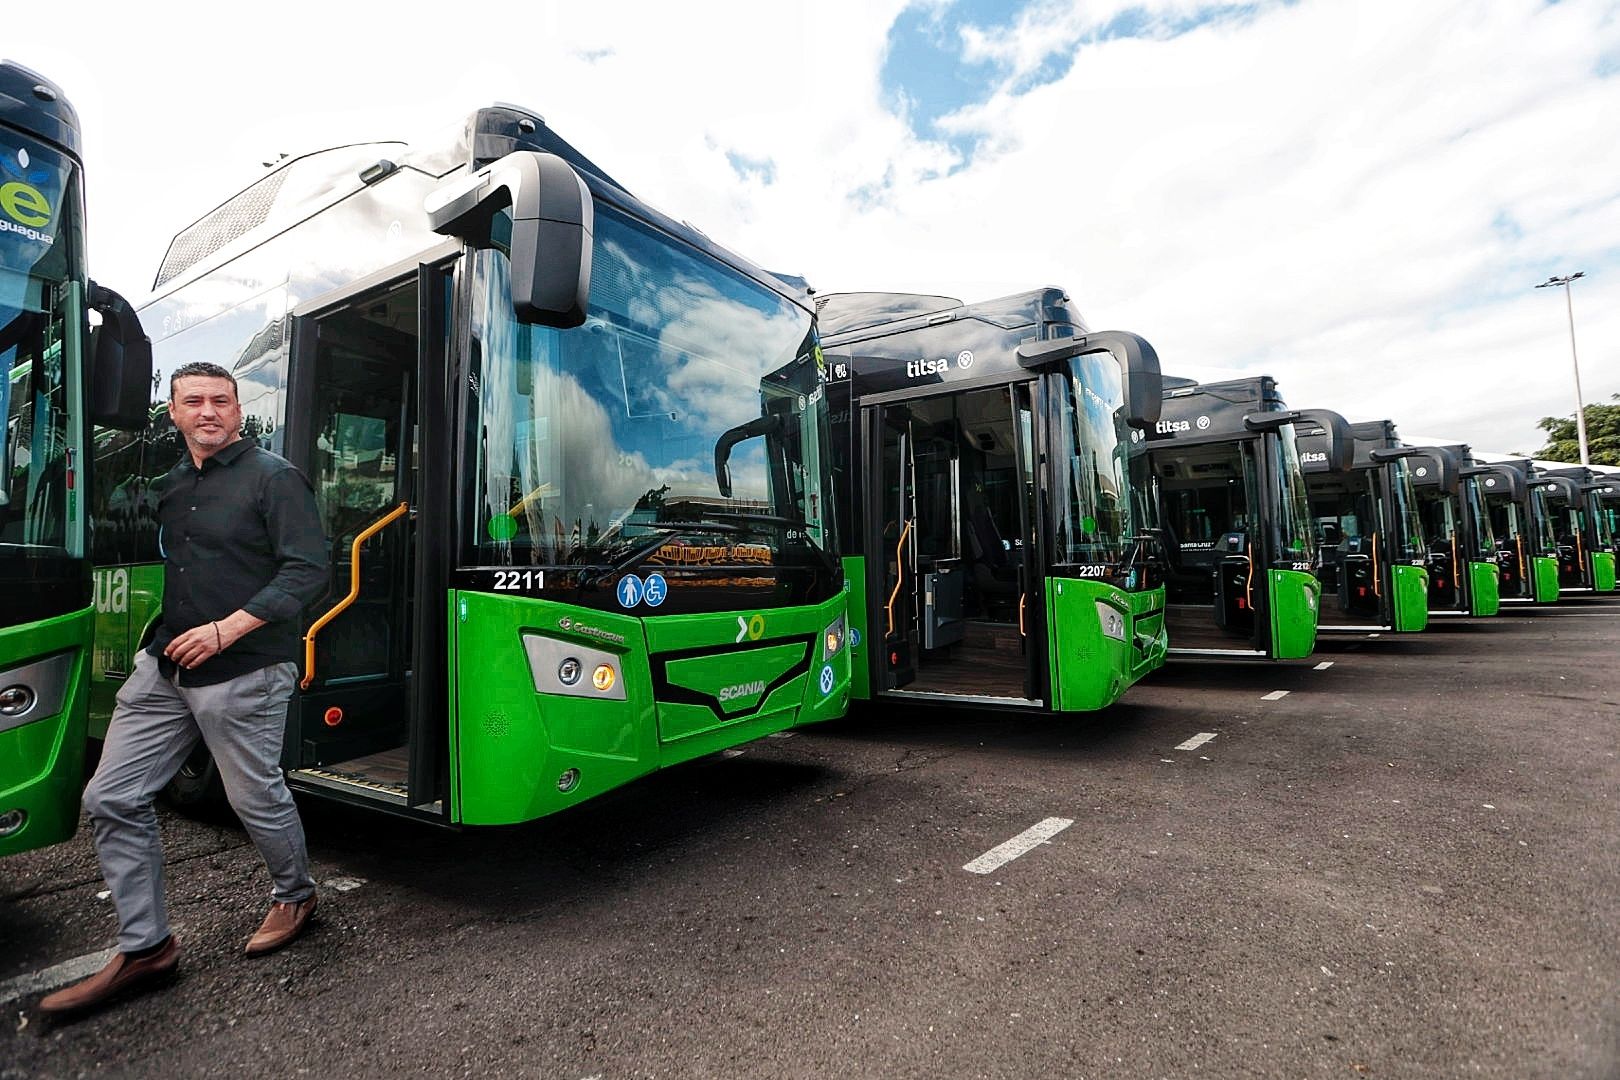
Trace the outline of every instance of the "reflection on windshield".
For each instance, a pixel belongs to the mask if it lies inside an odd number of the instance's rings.
[[[1396,520],[1391,523],[1394,530],[1392,541],[1402,557],[1409,559],[1422,559],[1425,555],[1425,542],[1409,467],[1405,458],[1400,458],[1391,463],[1392,475],[1393,512]]]
[[[565,331],[520,324],[511,317],[505,255],[485,251],[473,259],[482,333],[475,345],[476,432],[479,487],[474,496],[477,556],[481,565],[604,565],[644,551],[656,561],[708,565],[777,564],[833,548],[826,476],[826,402],[810,314],[754,283],[609,210],[598,208],[589,314],[585,326]],[[728,458],[732,497],[723,497],[716,480],[716,446],[726,433],[763,416],[777,418],[763,434],[735,441]]]
[[[1122,557],[1123,540],[1132,535],[1131,508],[1124,494],[1129,490],[1126,474],[1127,439],[1123,419],[1123,381],[1118,363],[1110,353],[1090,353],[1073,359],[1065,376],[1058,381],[1055,451],[1061,478],[1054,489],[1055,562],[1075,564],[1117,564]]]
[[[1275,437],[1268,440],[1275,448],[1273,471],[1278,485],[1277,498],[1277,527],[1281,546],[1279,555],[1286,563],[1314,565],[1316,555],[1315,532],[1309,508],[1309,497],[1298,454],[1295,430],[1292,424],[1284,424],[1277,429]]]
[[[0,448],[0,547],[11,553],[82,555],[83,546],[72,472],[80,434],[74,405],[80,393],[77,369],[70,369],[68,349],[78,349],[80,321],[79,290],[69,284],[69,273],[78,266],[77,185],[71,166],[47,149],[18,144],[9,136],[0,139],[0,180],[8,194],[0,203],[0,373],[0,414],[6,422]]]

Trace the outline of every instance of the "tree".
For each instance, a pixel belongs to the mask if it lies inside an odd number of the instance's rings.
[[[1620,393],[1610,398],[1618,404],[1586,404],[1584,410],[1590,463],[1620,466]],[[1548,433],[1547,445],[1535,453],[1535,457],[1559,462],[1580,463],[1580,457],[1577,427],[1574,416],[1564,417],[1543,417],[1536,426]]]

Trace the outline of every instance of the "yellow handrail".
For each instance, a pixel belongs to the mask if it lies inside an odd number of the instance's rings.
[[[300,688],[307,690],[315,679],[315,638],[318,632],[334,619],[357,599],[360,589],[360,552],[362,544],[408,511],[408,503],[402,502],[390,512],[360,532],[353,541],[351,549],[351,578],[349,593],[312,624],[304,637],[305,653],[305,673],[300,682]]]
[[[894,631],[893,606],[904,581],[904,570],[902,552],[912,527],[912,521],[908,520],[902,529],[896,548],[896,583],[886,605],[887,623],[887,634],[892,635]]]

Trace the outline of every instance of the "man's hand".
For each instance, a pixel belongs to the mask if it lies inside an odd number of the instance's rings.
[[[165,650],[165,655],[183,668],[191,669],[218,655],[253,630],[264,625],[264,621],[239,609],[224,619],[194,627],[175,637]]]

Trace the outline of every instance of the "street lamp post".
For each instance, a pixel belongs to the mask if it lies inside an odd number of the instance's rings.
[[[1584,415],[1583,399],[1581,391],[1570,285],[1575,280],[1584,277],[1584,272],[1578,271],[1572,275],[1562,276],[1554,276],[1534,287],[1541,288],[1553,286],[1562,286],[1566,293],[1566,305],[1568,313],[1577,407],[1575,412],[1581,465],[1586,466],[1590,464]]]

